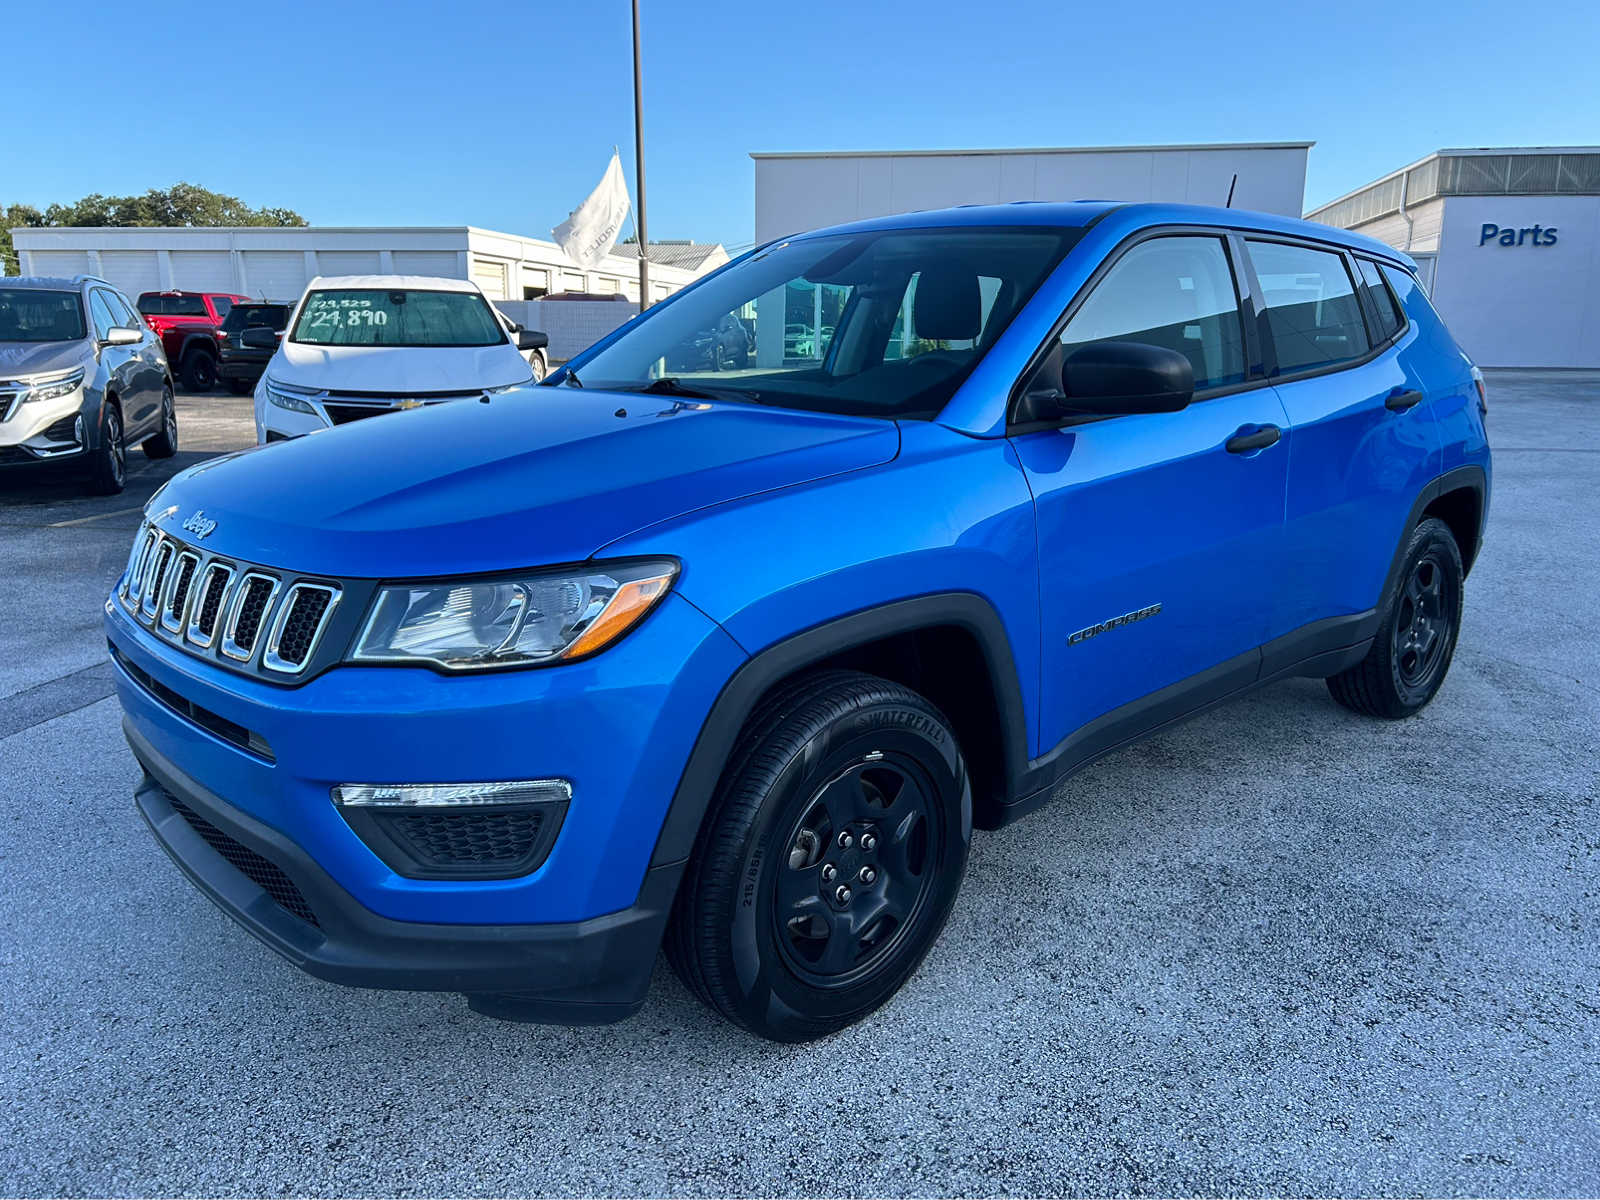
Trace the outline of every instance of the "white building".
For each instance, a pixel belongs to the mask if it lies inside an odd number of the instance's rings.
[[[1415,258],[1434,303],[1463,347],[1483,366],[1600,368],[1600,146],[1458,149],[1441,150],[1307,214],[1308,219],[1364,233],[1402,249]]]
[[[12,231],[22,274],[68,276],[84,272],[101,276],[129,294],[168,289],[233,292],[270,300],[297,300],[309,280],[317,275],[406,274],[472,279],[494,300],[521,301],[561,292],[588,292],[639,299],[637,248],[620,246],[594,270],[580,269],[553,242],[470,227],[215,227],[19,228]],[[650,277],[652,300],[662,299],[728,259],[721,245],[652,243]]]
[[[1083,148],[779,153],[755,153],[755,238],[759,242],[823,226],[896,213],[962,205],[1037,200],[1162,201],[1224,205],[1232,187],[1234,207],[1298,217],[1303,209],[1307,155],[1312,142],[1280,142]]]

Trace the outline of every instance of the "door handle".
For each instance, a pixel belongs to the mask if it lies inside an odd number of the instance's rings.
[[[1250,432],[1238,432],[1225,443],[1226,451],[1233,454],[1243,454],[1267,448],[1278,442],[1282,435],[1281,429],[1274,425],[1263,425]]]
[[[1385,400],[1386,408],[1393,411],[1403,411],[1415,406],[1423,400],[1423,392],[1414,389],[1408,390],[1395,389]]]

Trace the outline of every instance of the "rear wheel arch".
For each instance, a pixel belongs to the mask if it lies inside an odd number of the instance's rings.
[[[1443,521],[1449,528],[1457,544],[1465,573],[1469,574],[1478,551],[1481,538],[1484,496],[1480,485],[1465,484],[1443,492],[1427,503],[1417,521],[1434,516]]]
[[[746,662],[726,684],[705,721],[673,797],[650,864],[656,866],[687,860],[699,843],[710,802],[748,717],[775,693],[820,671],[844,668],[873,674],[914,690],[947,715],[957,735],[971,775],[975,826],[992,829],[1027,763],[1027,724],[1018,677],[1005,628],[991,602],[974,593],[952,592],[901,600],[832,620],[770,646]]]
[[[1415,529],[1430,516],[1439,516],[1450,527],[1460,552],[1464,568],[1469,572],[1481,538],[1481,526],[1487,494],[1487,475],[1483,467],[1473,464],[1455,468],[1435,478],[1421,489],[1401,530],[1377,605],[1381,609],[1398,584],[1406,548]],[[1463,531],[1470,524],[1471,547],[1461,543],[1462,534],[1450,520],[1434,511],[1433,506],[1441,503],[1461,517],[1470,503],[1472,516],[1463,523]],[[1461,498],[1459,493],[1469,493],[1471,498]]]

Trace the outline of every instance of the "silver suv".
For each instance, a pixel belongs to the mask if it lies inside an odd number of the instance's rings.
[[[0,469],[78,457],[87,468],[89,487],[99,495],[120,492],[126,482],[126,446],[138,441],[149,458],[167,458],[176,453],[178,441],[173,385],[163,346],[125,297],[105,281],[88,275],[71,278],[0,277]]]

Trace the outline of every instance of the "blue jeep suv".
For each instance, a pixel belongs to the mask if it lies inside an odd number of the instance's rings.
[[[317,977],[363,986],[455,990],[494,1016],[575,1023],[624,1018],[642,1005],[658,948],[703,1001],[749,1030],[780,1040],[812,1039],[870,1014],[906,981],[942,929],[962,880],[971,833],[1017,820],[1093,759],[1220,701],[1285,676],[1325,677],[1334,701],[1371,717],[1404,718],[1431,700],[1449,668],[1491,482],[1482,379],[1431,308],[1406,257],[1377,241],[1296,220],[1187,206],[1082,203],[973,207],[877,219],[767,243],[644,313],[539,385],[351,426],[191,467],[155,496],[104,616],[130,745],[144,771],[136,802],[161,844],[198,886],[257,938]],[[756,330],[744,367],[673,374],[681,349],[731,314]],[[791,325],[812,332],[798,357]]]

